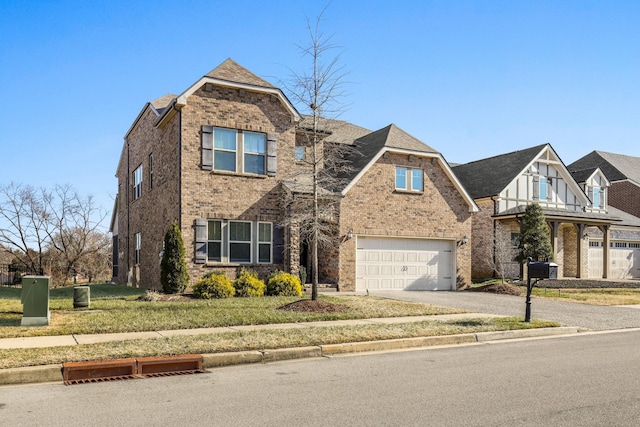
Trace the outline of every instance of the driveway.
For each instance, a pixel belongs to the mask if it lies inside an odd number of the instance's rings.
[[[640,305],[624,306],[598,306],[576,303],[539,299],[532,296],[531,312],[532,318],[556,321],[564,325],[594,330],[608,330],[640,327]],[[392,299],[430,304],[439,306],[457,308],[482,313],[524,317],[525,311],[525,297],[476,292],[462,291],[455,292],[449,291],[370,291],[370,295]]]

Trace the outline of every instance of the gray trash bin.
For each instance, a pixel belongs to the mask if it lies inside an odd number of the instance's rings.
[[[49,284],[50,280],[49,276],[24,276],[22,279],[22,284],[21,301],[23,305],[23,314],[21,326],[38,326],[49,325],[50,320],[49,301]]]
[[[74,286],[73,308],[88,308],[90,305],[90,286]]]

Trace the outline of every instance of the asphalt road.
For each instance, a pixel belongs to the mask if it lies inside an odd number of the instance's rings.
[[[279,426],[636,426],[640,415],[640,384],[637,366],[640,352],[640,330],[609,333],[586,333],[566,337],[515,341],[343,357],[310,359],[261,365],[249,365],[216,369],[207,374],[67,386],[55,384],[0,388],[0,424],[11,426]]]
[[[556,321],[567,326],[573,326],[593,330],[608,330],[640,327],[640,305],[630,306],[618,306],[608,307],[550,300],[532,297],[531,313],[533,318]],[[441,306],[463,309],[483,313],[525,317],[525,297],[466,291],[451,292],[443,291],[426,292],[414,291],[371,291],[370,295],[415,302],[421,302]]]

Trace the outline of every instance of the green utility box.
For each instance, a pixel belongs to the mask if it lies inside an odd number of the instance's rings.
[[[21,326],[42,326],[49,325],[50,320],[49,301],[49,284],[50,280],[49,276],[24,276],[22,279],[22,286],[21,301],[23,305],[23,314]]]
[[[90,308],[90,286],[75,286],[73,291],[73,308]]]

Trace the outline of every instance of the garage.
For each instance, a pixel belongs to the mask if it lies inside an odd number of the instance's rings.
[[[636,242],[612,241],[609,254],[610,258],[609,275],[609,279],[640,279],[640,243]],[[596,241],[589,241],[589,278],[602,278],[603,274],[603,251],[602,242]]]
[[[356,248],[356,291],[377,290],[455,290],[455,272],[454,241],[446,240],[411,238],[395,238],[358,236]]]

